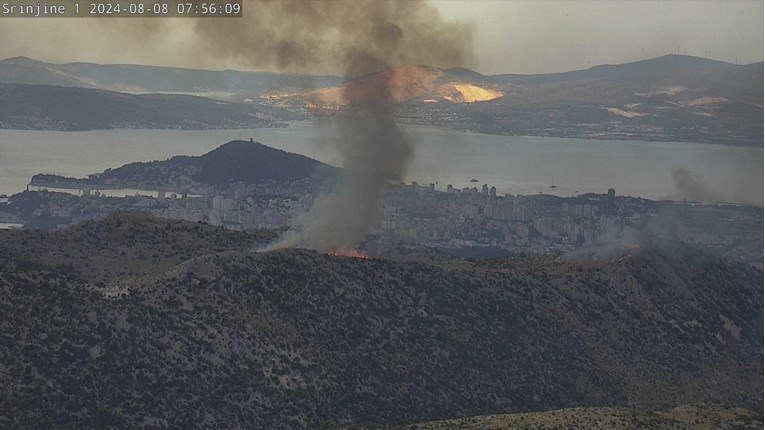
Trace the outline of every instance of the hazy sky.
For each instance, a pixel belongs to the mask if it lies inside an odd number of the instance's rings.
[[[432,2],[445,19],[463,21],[474,28],[474,58],[468,66],[483,73],[543,73],[585,68],[604,63],[620,63],[655,57],[674,52],[742,63],[763,61],[763,1],[733,0],[716,1],[578,0],[523,1],[517,0],[436,0]],[[154,28],[161,27],[162,31],[141,32],[142,21],[130,19],[110,20],[107,27],[93,19],[38,19],[0,18],[0,58],[22,55],[53,62],[85,61],[108,63],[137,63],[220,69],[266,69],[257,65],[223,61],[201,52],[191,29],[192,19],[149,20]],[[256,13],[245,2],[245,13]],[[232,21],[220,20],[220,25],[228,25]]]
[[[472,18],[477,29],[475,42],[476,68],[485,73],[539,73],[580,69],[604,63],[621,63],[660,56],[674,52],[717,59],[731,62],[746,63],[763,61],[763,1],[733,0],[714,1],[648,0],[567,0],[531,1],[509,0],[444,0],[434,2],[447,19]]]

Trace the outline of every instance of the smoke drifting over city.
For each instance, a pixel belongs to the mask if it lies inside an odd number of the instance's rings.
[[[345,78],[354,78],[408,64],[425,64],[449,67],[468,65],[470,58],[473,30],[470,25],[443,21],[435,8],[424,1],[369,0],[363,1],[322,0],[316,1],[291,0],[247,1],[244,19],[222,23],[217,20],[199,20],[194,23],[193,32],[201,51],[215,60],[292,73],[341,72]],[[397,127],[389,110],[390,84],[384,81],[377,98],[350,106],[354,114],[353,120],[337,120],[337,132],[329,143],[340,155],[345,178],[333,194],[319,197],[310,212],[299,217],[296,230],[288,234],[276,247],[298,246],[320,250],[346,250],[354,248],[364,236],[377,214],[379,192],[387,182],[403,179],[413,154],[413,146],[409,136]],[[120,27],[126,31],[134,31],[138,38],[172,33],[172,24],[148,20],[138,25],[131,24]],[[102,22],[105,29],[114,30],[114,23]],[[354,100],[347,94],[342,95],[346,101]]]
[[[210,21],[200,21],[195,29],[209,47],[211,55],[240,60],[245,57],[260,65],[266,64],[288,72],[303,72],[331,68],[329,63],[340,64],[345,77],[357,77],[403,65],[419,63],[453,66],[463,65],[469,57],[472,31],[467,27],[442,21],[435,10],[422,1],[361,1],[296,1],[254,1],[248,6],[257,13],[248,14],[247,25],[222,26]],[[379,193],[387,182],[403,179],[414,152],[410,137],[396,126],[389,108],[390,85],[386,82],[381,88],[380,97],[350,107],[355,112],[354,119],[337,121],[337,134],[330,143],[337,149],[343,162],[344,178],[333,194],[318,197],[310,212],[299,217],[296,230],[288,234],[276,247],[300,246],[324,251],[353,249],[362,239],[377,215]],[[354,100],[350,94],[342,94],[346,101]]]
[[[717,191],[705,180],[703,176],[686,168],[679,167],[672,170],[672,179],[678,194],[678,198],[682,198],[704,202],[709,202],[724,201],[726,197]]]
[[[297,223],[299,231],[288,234],[276,247],[306,247],[321,250],[350,251],[363,239],[378,213],[379,193],[388,181],[402,179],[414,153],[411,137],[398,128],[384,104],[360,106],[361,112],[358,118],[338,120],[337,134],[331,143],[337,148],[345,166],[343,182],[331,194],[319,196],[309,212],[300,216]]]
[[[470,66],[474,29],[470,24],[444,21],[435,7],[425,1],[369,0],[354,1],[332,0],[247,0],[243,18],[223,21],[215,19],[169,21],[165,20],[102,20],[86,25],[95,27],[106,37],[130,38],[150,55],[157,39],[171,45],[175,39],[194,40],[199,64],[235,64],[287,73],[317,74],[322,73],[339,73],[346,78],[355,78],[405,65],[424,64],[445,67]],[[345,177],[331,195],[319,196],[309,213],[300,216],[296,227],[277,247],[297,246],[326,251],[352,249],[362,240],[377,214],[379,192],[386,183],[403,179],[414,153],[411,137],[398,128],[390,112],[391,91],[394,84],[383,79],[373,99],[360,102],[350,94],[341,95],[354,117],[349,120],[336,119],[336,134],[326,143],[339,153]]]

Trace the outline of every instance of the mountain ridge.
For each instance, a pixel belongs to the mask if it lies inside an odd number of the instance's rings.
[[[475,262],[453,259],[459,265],[342,257],[295,249],[253,254],[232,248],[195,253],[168,270],[163,254],[141,260],[141,251],[164,239],[191,227],[187,242],[173,251],[182,255],[199,243],[208,243],[214,227],[176,221],[159,223],[144,233],[144,217],[117,215],[112,220],[83,223],[80,237],[114,237],[120,261],[102,287],[94,284],[100,271],[87,265],[89,248],[70,240],[51,242],[43,255],[74,266],[70,273],[36,261],[38,244],[63,233],[0,232],[0,251],[7,256],[0,267],[0,329],[15,342],[1,343],[0,421],[10,426],[59,427],[82,421],[98,426],[136,427],[148,420],[168,426],[310,428],[366,424],[390,425],[485,414],[546,410],[585,405],[660,408],[705,401],[759,409],[762,399],[762,271],[730,263],[679,245],[645,249],[624,258],[589,264],[556,261],[555,256],[522,256],[504,260]],[[145,262],[142,270],[118,274],[136,260]],[[44,403],[30,401],[40,395],[49,400]],[[14,263],[23,255],[25,264]]]
[[[540,75],[503,75],[487,76],[465,69],[441,69],[428,66],[410,66],[381,72],[352,80],[337,86],[306,91],[298,90],[271,92],[260,97],[264,103],[307,114],[353,116],[357,103],[386,103],[400,121],[490,134],[707,143],[750,146],[762,146],[763,112],[763,62],[742,66],[693,57],[667,56],[628,64],[596,66],[586,70]]]
[[[135,95],[104,90],[44,85],[18,84],[0,84],[0,128],[13,129],[61,130],[65,131],[124,128],[175,129],[256,128],[261,127],[286,127],[282,121],[299,118],[296,114],[277,108],[260,105],[246,105],[187,95],[161,94]]]
[[[510,77],[526,78],[535,76],[540,77],[549,77],[570,74],[577,74],[605,69],[620,68],[627,68],[638,65],[655,66],[666,65],[681,69],[697,68],[701,69],[739,67],[754,67],[763,65],[763,61],[739,64],[689,55],[669,54],[662,56],[620,63],[605,63],[582,69],[575,69],[557,72],[547,72],[530,74],[508,73],[484,74],[465,67],[445,68],[443,70],[495,81]],[[171,71],[186,71],[220,73],[227,72],[248,73],[270,75],[284,75],[298,77],[334,78],[338,80],[342,78],[330,75],[313,75],[285,74],[272,72],[254,71],[245,71],[233,69],[204,69],[170,66],[162,66],[128,63],[105,63],[83,62],[52,63],[24,56],[16,56],[0,59],[0,64],[62,66],[76,65],[81,66],[124,67],[134,67],[152,69],[159,69]],[[418,65],[415,67],[435,67],[427,65]]]
[[[529,80],[535,79],[541,82],[560,80],[564,78],[572,78],[577,79],[603,77],[615,77],[621,79],[633,76],[641,71],[650,71],[656,73],[666,73],[671,71],[684,70],[707,71],[718,69],[755,66],[762,66],[763,61],[746,64],[736,64],[728,62],[692,56],[672,54],[624,63],[604,64],[596,65],[588,68],[560,72],[532,74],[499,74],[486,76],[494,81],[506,80],[510,82],[514,79]],[[629,72],[620,76],[615,73],[619,72],[624,73]]]
[[[620,65],[598,65],[585,70],[535,75],[508,74],[487,76],[464,68],[443,69],[430,66],[406,66],[352,79],[284,75],[255,72],[200,71],[192,69],[152,68],[154,66],[57,65],[16,58],[0,62],[0,82],[17,82],[115,89],[131,92],[170,92],[203,93],[223,102],[236,102],[225,109],[216,105],[207,105],[205,114],[223,116],[209,125],[197,116],[189,125],[175,117],[172,127],[201,128],[234,128],[247,126],[241,114],[249,108],[261,112],[265,105],[290,111],[272,114],[283,120],[316,116],[354,116],[359,103],[388,103],[396,119],[402,122],[440,126],[465,131],[492,134],[628,140],[710,143],[761,147],[763,143],[763,62],[741,65],[689,56],[669,55]],[[27,103],[30,113],[14,121],[6,120],[5,128],[37,128],[80,129],[84,126],[62,122],[60,118],[83,107],[72,106],[40,118],[33,112],[48,109],[47,103]],[[106,122],[89,128],[139,127],[158,128],[148,117],[135,125],[126,120]],[[176,116],[184,117],[183,106],[176,106]],[[26,103],[23,96],[6,103]],[[100,109],[94,109],[93,116],[101,115]]]
[[[48,84],[70,86],[75,86],[125,92],[220,92],[254,91],[262,93],[276,88],[288,87],[309,88],[313,86],[339,83],[342,78],[326,75],[295,75],[266,72],[252,72],[232,70],[211,70],[175,67],[132,64],[103,64],[88,62],[50,63],[25,57],[12,57],[0,61],[0,83]],[[39,82],[35,79],[49,79],[49,82]],[[19,70],[13,67],[24,68]]]

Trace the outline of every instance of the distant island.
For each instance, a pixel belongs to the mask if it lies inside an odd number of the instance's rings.
[[[166,190],[214,193],[226,189],[235,183],[254,184],[269,182],[289,181],[313,178],[326,178],[339,174],[339,169],[304,156],[269,147],[252,141],[231,141],[202,156],[176,156],[164,161],[138,162],[108,169],[103,172],[90,175],[86,178],[73,178],[47,174],[38,174],[32,177],[30,185],[57,188],[84,189],[101,189],[130,188],[152,190]]]

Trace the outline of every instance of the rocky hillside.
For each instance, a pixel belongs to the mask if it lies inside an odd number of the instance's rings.
[[[550,256],[523,256],[505,260],[476,262],[442,259],[437,263],[331,256],[303,250],[285,250],[258,254],[239,251],[243,242],[257,243],[258,238],[227,239],[209,227],[119,214],[104,221],[86,223],[67,233],[0,232],[0,315],[0,427],[186,427],[313,428],[365,424],[400,424],[477,415],[545,410],[587,405],[656,408],[706,401],[759,409],[762,401],[763,273],[750,267],[734,265],[683,247],[650,249],[609,262],[586,264],[559,261]],[[184,261],[169,268],[168,246]],[[111,258],[97,258],[98,249],[115,247]],[[124,271],[140,260],[140,269]],[[145,255],[156,246],[157,256]]]
[[[65,230],[46,232],[18,230],[0,230],[0,270],[4,272],[20,272],[39,269],[66,275],[71,275],[92,285],[104,286],[123,280],[158,274],[192,258],[218,252],[233,251],[246,251],[255,244],[268,242],[277,236],[277,232],[268,231],[236,232],[201,224],[152,217],[140,213],[116,212],[103,219],[79,224]]]

